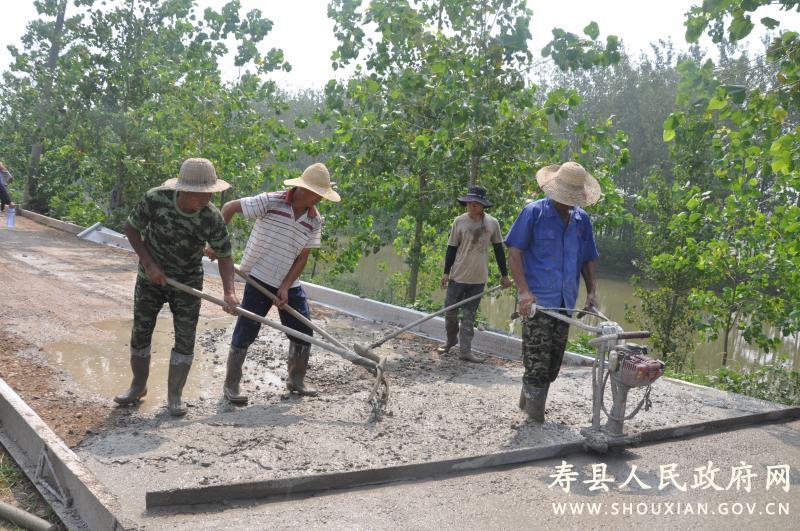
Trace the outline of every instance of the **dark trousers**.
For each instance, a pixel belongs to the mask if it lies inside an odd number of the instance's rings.
[[[449,344],[457,337],[461,352],[466,353],[471,352],[471,343],[474,336],[474,325],[475,315],[479,306],[481,298],[480,297],[458,308],[445,312],[445,325]],[[484,291],[485,284],[467,284],[450,281],[447,288],[444,306],[450,306]],[[459,327],[459,311],[462,314]]]
[[[242,316],[239,316],[232,336],[231,345],[240,348],[247,348],[256,340],[262,324]],[[273,304],[271,300],[249,284],[245,288],[241,307],[262,317],[266,316]],[[288,305],[307,318],[311,318],[306,295],[301,285],[288,291]],[[292,329],[310,336],[314,335],[313,330],[304,323],[284,310],[279,310],[279,316],[282,324]],[[251,277],[256,282],[274,294],[277,293],[277,288],[271,286]],[[309,343],[293,337],[286,334],[290,341],[303,345],[309,345]]]
[[[12,202],[9,194],[7,190],[5,185],[0,181],[0,211],[4,210],[5,205],[9,204]]]
[[[162,286],[155,284],[137,275],[134,298],[134,320],[130,342],[131,352],[149,353],[152,337],[158,314],[165,303],[169,304],[173,317],[175,342],[173,352],[186,356],[193,356],[195,341],[196,330],[201,304],[201,299],[168,286]],[[200,277],[182,281],[195,289],[202,290],[204,278]]]
[[[569,324],[542,313],[538,312],[532,316],[523,318],[522,327],[522,350],[524,370],[523,383],[541,386],[553,382],[558,376],[566,347],[569,329]]]

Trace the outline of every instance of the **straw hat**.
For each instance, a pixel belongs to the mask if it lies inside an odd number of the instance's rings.
[[[337,192],[333,190],[328,170],[324,164],[320,163],[315,163],[305,169],[300,178],[284,180],[284,185],[291,187],[299,187],[307,189],[333,202],[339,202],[341,198]]]
[[[223,180],[218,178],[214,166],[209,160],[202,158],[189,158],[182,163],[178,178],[169,179],[163,183],[163,186],[181,191],[194,192],[220,192],[229,188],[230,184]]]
[[[561,165],[549,165],[539,170],[536,175],[537,182],[546,195],[552,200],[566,205],[582,207],[596,203],[600,198],[602,194],[599,182],[579,164],[574,162],[567,162]]]

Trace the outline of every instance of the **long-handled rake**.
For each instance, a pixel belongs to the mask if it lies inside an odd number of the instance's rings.
[[[370,401],[376,400],[383,404],[388,401],[389,391],[384,377],[386,361],[386,357],[381,357],[371,352],[358,354],[376,363],[376,382],[370,397]],[[324,338],[334,345],[343,350],[349,352],[347,347],[320,327],[290,306],[285,305],[279,309],[290,314],[317,332]],[[279,301],[276,295],[254,280],[247,274],[240,270],[238,267],[234,266],[234,272],[248,284],[271,300],[276,306]]]
[[[459,307],[469,302],[477,299],[486,294],[499,290],[503,287],[499,285],[494,287],[444,308],[436,312],[423,317],[401,328],[366,346],[359,344],[354,344],[353,349],[357,354],[372,359],[377,356],[371,350],[380,346],[387,341],[396,337],[402,333],[411,329],[426,321],[431,319],[448,311]]]
[[[388,386],[385,379],[385,367],[381,360],[376,362],[373,357],[363,356],[336,345],[331,345],[311,336],[302,333],[237,306],[232,312],[271,327],[291,336],[322,348],[338,355],[354,364],[364,367],[376,376],[376,382],[369,397],[369,402],[377,413],[385,403],[388,397]],[[167,284],[179,290],[223,307],[229,306],[224,300],[186,285],[171,278],[166,279]],[[326,338],[331,337],[325,334]]]

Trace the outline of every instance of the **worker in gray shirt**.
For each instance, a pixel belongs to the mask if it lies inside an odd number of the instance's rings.
[[[449,236],[441,287],[446,290],[445,307],[452,305],[483,292],[488,279],[488,246],[492,244],[501,276],[501,283],[504,289],[510,287],[513,283],[509,280],[499,221],[484,211],[492,205],[487,198],[485,189],[478,186],[471,186],[466,195],[457,200],[466,207],[466,212],[454,219]],[[480,298],[445,313],[446,344],[438,352],[447,353],[454,345],[459,344],[459,357],[464,360],[479,363],[485,360],[471,353],[471,345],[474,334],[474,318],[480,303]],[[459,311],[461,311],[461,319],[459,324]]]

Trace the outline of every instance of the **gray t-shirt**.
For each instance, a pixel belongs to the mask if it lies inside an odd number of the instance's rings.
[[[455,260],[449,275],[450,280],[461,283],[470,284],[485,284],[488,280],[488,270],[487,257],[490,244],[501,243],[502,239],[499,222],[493,217],[484,213],[482,219],[476,221],[471,219],[466,213],[455,218],[450,233],[448,245],[458,247]]]

